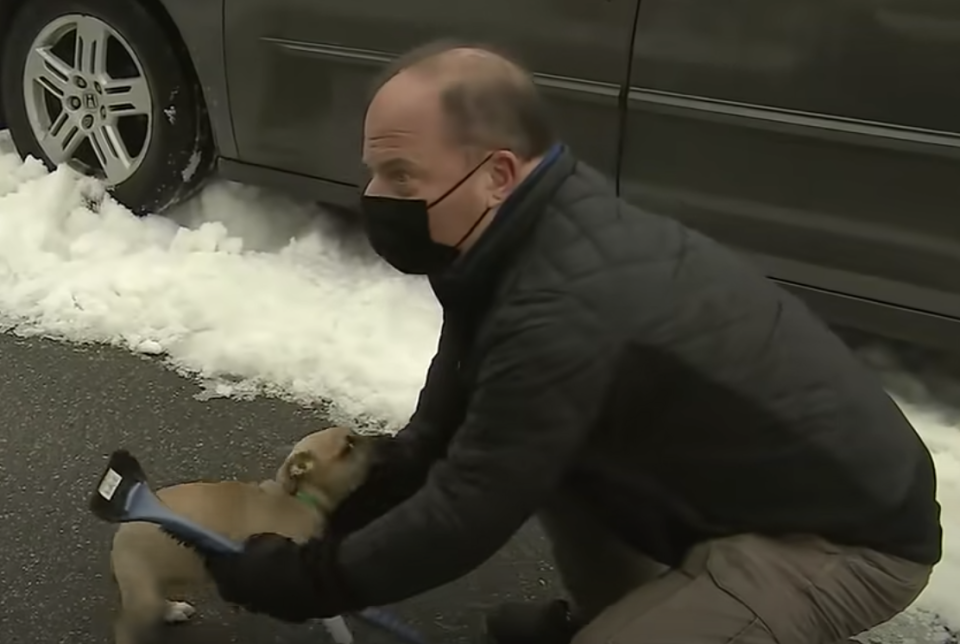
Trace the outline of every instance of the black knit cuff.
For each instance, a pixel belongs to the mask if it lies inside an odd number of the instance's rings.
[[[311,539],[303,547],[304,569],[308,571],[317,599],[317,617],[323,619],[360,610],[368,606],[348,585],[338,562],[338,553],[340,540],[336,535],[330,534],[322,538]]]

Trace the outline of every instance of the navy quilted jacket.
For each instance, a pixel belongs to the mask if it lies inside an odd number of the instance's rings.
[[[921,440],[878,381],[808,309],[728,249],[670,219],[647,213],[621,201],[605,178],[566,152],[519,188],[472,250],[432,284],[445,312],[441,338],[414,416],[401,436],[431,464],[425,484],[407,500],[342,542],[339,557],[346,583],[370,604],[391,603],[455,580],[487,560],[557,491],[579,495],[621,539],[663,563],[676,566],[693,543],[708,538],[748,531],[768,534],[813,533],[843,544],[866,546],[924,563],[935,563],[941,556],[941,532],[932,460]]]

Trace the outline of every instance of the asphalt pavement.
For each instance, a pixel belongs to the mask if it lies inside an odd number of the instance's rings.
[[[274,400],[260,399],[248,402],[219,399],[203,402],[194,398],[201,388],[165,368],[160,362],[104,346],[78,346],[0,334],[0,599],[0,644],[107,644],[112,642],[111,625],[115,596],[109,576],[108,553],[112,529],[90,516],[85,505],[110,452],[122,446],[136,453],[156,486],[192,479],[247,478],[258,480],[273,475],[286,445],[325,424],[322,414]],[[545,546],[541,533],[532,525],[488,564],[468,578],[395,608],[395,613],[437,642],[474,642],[483,610],[504,599],[543,596],[555,587],[553,570],[543,557]],[[169,628],[162,641],[183,644],[300,644],[329,642],[321,626],[288,626],[266,618],[232,612],[215,601],[199,604],[194,622]],[[397,642],[359,624],[355,631],[363,644],[393,644]]]
[[[0,583],[0,644],[107,644],[112,642],[111,621],[115,598],[108,571],[108,549],[112,528],[93,519],[85,505],[109,452],[124,446],[140,458],[156,486],[197,478],[266,478],[275,471],[284,448],[301,436],[324,425],[323,414],[270,399],[197,401],[198,386],[166,369],[160,362],[104,346],[79,346],[0,334]],[[483,611],[501,601],[555,596],[559,591],[541,532],[532,523],[492,560],[465,579],[391,609],[435,643],[475,643]],[[161,641],[182,644],[301,644],[330,642],[321,626],[291,626],[225,608],[215,600],[197,605],[200,612],[191,623],[168,628]],[[920,644],[942,641],[946,635],[906,618],[872,639],[887,643],[908,640]],[[396,644],[396,640],[355,623],[358,644]]]

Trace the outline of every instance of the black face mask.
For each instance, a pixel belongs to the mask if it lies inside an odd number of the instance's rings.
[[[361,209],[366,234],[375,252],[401,273],[425,275],[438,273],[453,263],[459,255],[459,247],[474,231],[492,209],[485,209],[469,229],[454,246],[448,246],[434,241],[430,236],[429,223],[429,210],[440,203],[467,181],[492,157],[492,153],[481,162],[442,195],[430,204],[426,200],[365,195],[361,198]]]

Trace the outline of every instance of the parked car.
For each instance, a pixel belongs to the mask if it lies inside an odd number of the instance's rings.
[[[138,212],[160,211],[193,192],[211,172],[242,182],[273,186],[338,206],[352,205],[363,179],[360,161],[361,123],[370,81],[381,66],[402,51],[442,35],[491,42],[513,50],[533,69],[554,110],[562,135],[580,157],[613,177],[622,195],[639,205],[671,215],[741,250],[833,323],[939,346],[960,348],[960,51],[960,3],[949,0],[494,0],[463,2],[422,0],[0,0],[1,112],[19,150],[53,163],[64,161],[103,177],[119,199]]]

